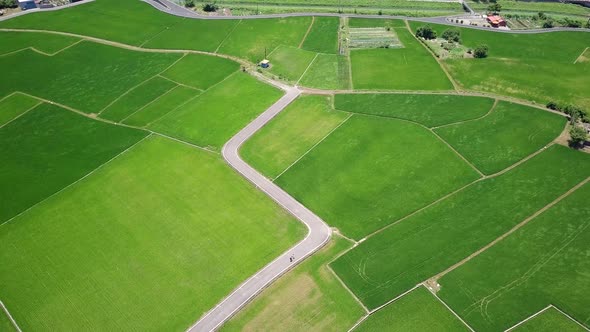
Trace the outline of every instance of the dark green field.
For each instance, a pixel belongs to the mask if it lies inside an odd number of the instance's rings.
[[[338,53],[338,31],[340,27],[339,18],[333,17],[315,17],[311,29],[302,45],[302,48],[307,50],[321,53],[336,54]]]
[[[485,174],[490,174],[500,171],[544,147],[556,138],[564,129],[566,121],[565,117],[530,107],[501,101],[490,114],[483,118],[474,121],[456,124],[435,129],[437,133]]]
[[[590,208],[587,203],[590,196],[590,185],[586,184],[557,204],[496,245],[444,277],[439,281],[442,286],[440,296],[473,326],[477,331],[493,331],[507,328],[515,324],[551,304],[578,318],[589,328],[590,309],[587,296],[590,292],[590,285],[587,278],[590,273],[590,263],[587,258],[590,239]]]
[[[553,307],[552,306],[538,315],[520,325],[511,331],[518,332],[550,332],[554,331],[575,332],[581,332],[588,331],[571,319],[563,314]]]
[[[342,111],[408,120],[417,122],[427,127],[432,127],[479,118],[483,116],[489,112],[494,102],[491,98],[487,98],[449,95],[407,94],[336,94],[335,99],[335,108]]]
[[[301,202],[312,209],[329,224],[335,226],[348,237],[359,239],[478,178],[478,174],[429,131],[418,125],[404,121],[358,115],[354,115],[310,152],[275,181]]]
[[[3,203],[0,212],[0,224],[11,218],[84,176],[146,136],[145,132],[120,128],[85,118],[49,104],[42,104],[14,121],[0,128],[0,153],[3,157],[3,161],[0,165],[0,199]]]
[[[334,262],[332,266],[335,271],[361,300],[370,308],[374,308],[449,267],[509,230],[514,226],[558,197],[590,175],[590,156],[561,146],[553,146],[547,150],[514,169],[500,176],[478,182],[450,197],[374,235]],[[574,169],[567,165],[577,165]]]

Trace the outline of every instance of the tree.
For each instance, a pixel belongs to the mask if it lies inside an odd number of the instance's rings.
[[[493,3],[488,6],[488,11],[496,14],[500,12],[502,8],[501,4],[499,3]]]
[[[0,0],[0,9],[9,8],[15,8],[18,6],[17,1],[18,0]]]
[[[208,3],[203,5],[203,11],[208,12],[214,12],[218,10],[218,6],[214,3]]]
[[[460,43],[460,30],[452,28],[446,30],[442,33],[441,37],[449,42],[455,42]]]
[[[554,24],[552,20],[550,19],[548,19],[544,21],[542,25],[543,28],[553,28],[554,26]]]
[[[537,15],[540,20],[544,20],[548,17],[542,12],[539,12],[538,15]]]
[[[416,32],[416,36],[419,37],[423,38],[427,40],[434,39],[436,39],[437,35],[435,31],[433,31],[431,27],[428,25],[420,27],[419,27]]]
[[[195,3],[194,0],[185,0],[184,3],[185,7],[190,8],[191,8],[195,7]]]
[[[475,58],[486,58],[488,55],[489,48],[487,45],[483,44],[481,44],[474,49],[473,54]]]
[[[582,127],[575,125],[570,129],[570,140],[569,142],[572,147],[579,147],[588,139],[588,135],[586,129]]]

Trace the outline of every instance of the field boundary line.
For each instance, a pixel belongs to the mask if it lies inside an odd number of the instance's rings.
[[[84,39],[79,39],[79,40],[53,53],[47,53],[38,49],[33,46],[29,47],[32,48],[30,49],[38,53],[43,55],[52,57],[70,48],[75,46],[80,43],[84,41]]]
[[[446,145],[458,156],[465,162],[483,178],[486,178],[486,175],[482,172],[471,162],[458,151],[449,143],[445,140],[433,130],[429,129],[436,137]]]
[[[589,331],[590,332],[590,329],[585,326],[578,321],[574,318],[554,305],[552,304],[550,304],[550,306],[568,318],[573,321],[587,331]]]
[[[204,147],[179,139],[159,132],[153,131],[148,129],[147,131],[151,134],[158,136],[184,144],[207,152],[219,155],[221,153],[216,151],[208,149]]]
[[[434,130],[450,126],[462,124],[480,120],[485,118],[491,114],[492,114],[496,107],[499,102],[499,100],[498,99],[494,99],[494,101],[490,109],[483,115],[479,117],[472,119],[454,122],[437,126],[431,127],[428,129]]]
[[[504,331],[504,332],[508,332],[511,331],[521,325],[534,318],[538,316],[552,307],[551,303],[550,305],[549,305],[524,319],[512,326],[505,330]]]
[[[352,112],[351,114],[350,112],[349,116],[342,121],[335,127],[331,130],[322,138],[311,147],[303,154],[286,168],[280,173],[275,177],[273,178],[272,182],[274,182],[287,171],[293,166],[297,163],[309,153],[335,131],[339,128],[353,116]]]
[[[45,102],[41,101],[37,101],[39,102],[32,107],[26,110],[22,113],[13,118],[7,122],[1,125],[0,124],[0,129],[9,124],[13,122],[27,113],[34,109]]]
[[[219,50],[225,42],[233,33],[238,26],[239,25],[242,23],[242,19],[240,19],[228,33],[220,43],[214,51],[213,53],[217,54]]]
[[[506,238],[527,224],[531,221],[551,208],[569,196],[590,181],[590,177],[586,178],[548,204],[543,207],[511,228],[511,229],[489,243],[453,265],[431,278],[431,280],[437,280],[476,257],[485,251]]]
[[[0,299],[0,305],[12,324],[16,329],[18,332],[22,332],[21,328],[19,326],[2,301]]]
[[[425,286],[426,289],[441,303],[457,318],[472,332],[475,332],[475,330],[464,320],[449,306],[434,292],[427,287]]]
[[[363,316],[351,327],[347,330],[347,332],[351,332],[355,329],[370,316],[370,313],[368,313]]]
[[[407,30],[418,43],[431,55],[438,64],[442,71],[444,72],[448,79],[451,83],[455,91],[461,91],[461,87],[454,79],[450,74],[447,69],[441,61],[434,53],[434,52],[427,47],[426,46],[412,31],[410,26],[408,20],[404,20]]]
[[[13,51],[11,51],[7,53],[0,54],[0,57],[8,56],[14,54],[21,52],[28,49],[31,49],[31,47],[27,47]]]
[[[576,64],[578,61],[586,52],[590,47],[586,47],[576,59],[573,64]]]
[[[16,91],[12,91],[14,92],[10,93],[7,95],[1,98],[0,99],[0,103],[4,101],[10,97],[20,92]]]
[[[331,264],[326,264],[326,266],[331,273],[348,292],[351,296],[364,310],[366,315],[367,315],[371,312],[370,311],[352,291],[344,282],[333,270],[330,265]]]
[[[138,46],[141,47],[142,47],[161,34],[165,31],[175,27],[183,21],[185,20],[180,19],[182,20],[179,20],[171,26],[170,27],[168,26],[163,29],[157,33],[152,36],[148,38],[142,43]]]
[[[103,163],[99,165],[88,173],[83,176],[75,181],[67,185],[59,190],[48,196],[19,213],[1,224],[0,223],[0,227],[5,225],[9,223],[9,222],[26,213],[37,206],[77,184],[104,167],[133,148],[151,136],[151,133],[147,132],[147,135],[137,141],[119,153]]]
[[[163,75],[161,74],[159,74],[155,76],[157,76],[169,81],[178,85],[179,86],[181,86],[202,92],[205,90],[199,88],[182,83],[178,82]]]
[[[311,31],[315,21],[315,16],[312,16],[312,19],[308,28],[306,32],[298,46],[299,49],[302,49],[302,47],[308,36],[310,32]]]
[[[136,110],[119,121],[118,122],[118,123],[122,123],[130,117],[146,108],[147,107],[154,103],[164,96],[168,94],[172,91],[179,87],[177,84],[176,86],[174,86],[170,89],[164,92],[164,93],[157,97],[156,98],[145,105]]]
[[[305,75],[308,71],[309,69],[316,60],[319,55],[319,53],[316,53],[316,54],[305,70],[296,82],[295,85],[297,86],[301,80]]]
[[[185,105],[189,102],[203,95],[208,91],[219,85],[238,73],[239,73],[239,71],[235,71],[226,77],[222,80],[214,84],[208,88],[204,90],[201,90],[201,93],[188,100],[188,101],[179,106],[174,109],[175,110]],[[158,119],[154,120],[147,125],[146,126],[153,124],[163,119],[167,116],[172,113],[172,110],[159,117]]]
[[[201,96],[202,92],[198,94],[197,94],[186,101],[177,106],[165,113],[153,120],[144,125],[143,128],[147,128],[154,123],[158,121],[168,114],[186,105],[187,104],[200,96]]]
[[[550,143],[531,154],[527,156],[513,164],[502,170],[492,174],[488,175],[485,176],[484,179],[493,178],[501,175],[508,172],[524,163],[538,155],[543,152],[548,148],[556,144],[554,143],[556,142],[550,142]]]

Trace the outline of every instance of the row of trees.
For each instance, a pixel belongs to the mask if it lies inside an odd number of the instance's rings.
[[[18,5],[17,0],[0,0],[0,9],[9,8],[16,8]]]
[[[570,123],[572,126],[569,132],[570,136],[570,142],[569,142],[572,147],[581,147],[588,139],[588,133],[585,127],[579,125],[579,122],[583,122],[587,123],[590,122],[590,118],[587,112],[581,108],[577,106],[569,104],[563,105],[552,101],[546,104],[547,108],[558,111],[564,113],[568,115],[570,119]]]

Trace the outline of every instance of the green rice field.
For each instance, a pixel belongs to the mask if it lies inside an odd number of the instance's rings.
[[[373,313],[353,330],[356,332],[371,331],[398,331],[402,332],[409,331],[446,331],[450,332],[459,331],[469,331],[469,329],[456,317],[424,287],[418,287],[387,306]]]
[[[478,178],[478,174],[429,131],[418,125],[404,121],[357,115],[353,115],[311,151],[274,181],[298,200],[312,209],[328,223],[353,239],[360,239],[448,193],[461,187]]]
[[[41,52],[49,54],[53,54],[77,42],[80,39],[65,36],[49,34],[36,34],[24,32],[0,32],[0,39],[3,41],[0,44],[0,55],[6,54],[27,48],[32,47]]]
[[[408,120],[419,123],[427,127],[433,127],[480,118],[490,111],[495,101],[489,98],[450,95],[406,94],[336,94],[335,99],[335,108],[339,110],[356,113]]]
[[[198,89],[205,90],[220,82],[239,69],[239,65],[235,62],[224,58],[197,54],[188,54],[179,61],[162,73],[162,76],[172,80],[177,83],[187,85]]]
[[[240,151],[245,160],[270,178],[274,179],[299,159],[303,155],[346,120],[347,114],[342,112],[338,112],[331,109],[330,101],[327,97],[315,96],[303,96],[298,99],[266,126],[246,142]]]
[[[192,88],[181,86],[177,86],[171,90],[136,112],[128,116],[123,122],[126,124],[142,127],[147,126],[174,110],[181,107],[195,98],[199,96],[201,92]]]
[[[538,315],[511,330],[517,332],[549,332],[554,331],[581,332],[588,331],[571,319],[553,307],[550,307]]]
[[[21,93],[14,93],[0,99],[0,127],[1,127],[28,111],[40,103],[40,101],[32,97],[25,95]]]
[[[321,89],[348,90],[351,89],[349,60],[348,57],[339,55],[323,54],[318,54],[317,56],[301,79],[299,83],[302,86]]]
[[[204,92],[200,96],[169,112],[148,126],[150,129],[207,148],[218,151],[227,140],[258,115],[280,98],[281,91],[263,83],[245,73],[237,72],[221,83]]]
[[[485,174],[489,174],[500,171],[549,144],[564,130],[566,121],[565,117],[530,107],[500,101],[491,113],[483,118],[474,121],[456,124],[435,129],[435,132],[452,145],[455,149],[469,160]]]
[[[590,286],[587,282],[590,265],[585,257],[588,252],[588,244],[590,240],[590,208],[586,205],[590,192],[590,185],[586,184],[540,215],[490,249],[440,279],[441,289],[440,296],[476,329],[481,331],[506,329],[551,304],[579,319],[588,327],[589,310],[586,295],[590,290]]]
[[[75,185],[48,199],[0,228],[0,282],[3,286],[2,299],[23,330],[184,330],[241,282],[301,238],[305,231],[302,226],[244,179],[227,167],[217,155],[170,140],[152,135]]]
[[[384,48],[351,50],[350,55],[352,74],[352,82],[354,89],[365,90],[452,90],[453,86],[437,62],[427,50],[404,28],[394,28],[396,33],[404,47],[390,49]]]
[[[317,54],[313,52],[303,50],[298,48],[280,46],[267,57],[271,62],[271,72],[280,78],[295,82],[297,82],[307,69],[316,56]]]
[[[335,261],[331,266],[352,291],[370,308],[375,308],[423,281],[442,271],[498,237],[582,181],[590,175],[590,156],[561,146],[554,146],[505,174],[477,182],[463,190],[387,228],[371,237]],[[576,168],[568,167],[575,164]]]
[[[310,51],[329,54],[338,54],[338,32],[340,28],[340,19],[335,17],[314,17],[313,23],[310,30],[303,43],[302,48]]]
[[[0,128],[0,153],[3,157],[3,161],[0,165],[0,199],[3,203],[0,212],[0,224],[10,219],[84,176],[134,144],[146,135],[144,132],[116,127],[97,121],[91,120],[49,104],[43,103],[17,119]]]

